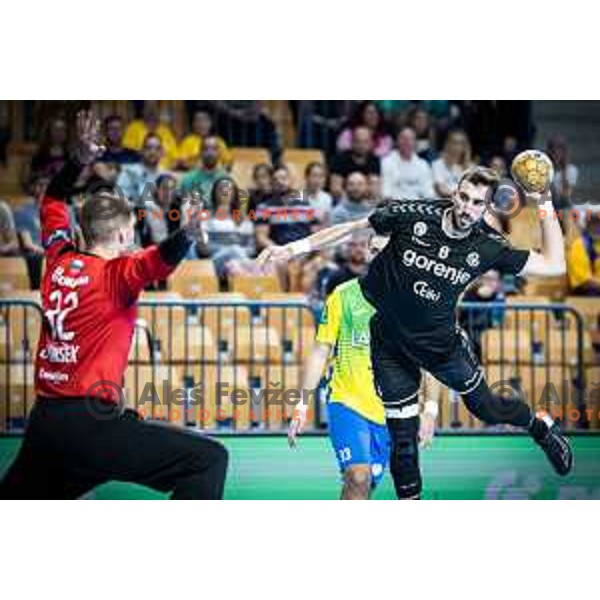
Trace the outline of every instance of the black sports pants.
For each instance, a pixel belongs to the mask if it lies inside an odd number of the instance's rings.
[[[61,499],[78,498],[96,486],[111,480],[135,482],[163,492],[171,492],[171,499],[222,499],[228,461],[227,451],[220,443],[195,432],[188,431],[165,424],[145,422],[127,412],[121,413],[118,407],[97,401],[44,399],[37,401],[31,413],[22,446],[15,461],[0,484],[0,498],[27,499]]]
[[[462,330],[457,329],[453,345],[446,356],[440,357],[425,356],[423,360],[419,360],[410,349],[410,341],[403,344],[399,336],[394,336],[381,317],[376,314],[371,321],[371,354],[375,386],[384,404],[388,429],[392,444],[390,467],[398,499],[420,497],[421,487],[418,442],[419,419],[418,414],[418,393],[421,381],[421,369],[425,369],[443,384],[459,393],[468,410],[483,422],[490,424],[506,423],[526,428],[531,422],[532,414],[530,407],[519,398],[505,398],[493,394],[487,384],[480,364],[472,349],[470,341]]]
[[[392,338],[381,317],[375,315],[371,321],[371,352],[375,383],[382,399],[388,416],[416,402],[421,380],[421,369],[428,371],[440,382],[461,395],[462,400],[469,411],[480,420],[490,425],[504,423],[527,428],[532,418],[532,411],[522,398],[516,397],[505,398],[492,393],[485,379],[482,367],[465,332],[457,327],[453,345],[446,356],[438,357],[426,355],[420,360],[410,348],[410,341],[404,344],[398,336]]]

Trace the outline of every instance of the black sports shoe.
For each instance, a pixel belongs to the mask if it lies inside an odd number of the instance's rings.
[[[532,431],[533,439],[542,449],[555,470],[559,475],[564,476],[568,474],[571,470],[573,465],[573,453],[569,441],[562,433],[559,427],[555,422],[550,427],[546,427],[546,431],[541,434]]]

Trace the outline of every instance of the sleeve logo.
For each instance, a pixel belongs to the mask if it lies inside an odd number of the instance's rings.
[[[49,248],[53,244],[59,241],[71,242],[71,238],[69,232],[63,229],[59,229],[52,233],[48,238],[44,247]]]
[[[472,252],[466,257],[466,261],[469,266],[474,268],[478,266],[480,263],[480,257],[478,253],[476,252]]]
[[[420,237],[424,236],[427,232],[427,226],[424,222],[420,221],[415,223],[413,228],[413,232],[415,236]]]

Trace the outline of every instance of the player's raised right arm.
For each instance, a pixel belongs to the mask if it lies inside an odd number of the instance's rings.
[[[525,277],[529,275],[546,277],[559,276],[566,274],[565,244],[561,228],[555,214],[554,208],[549,191],[540,206],[539,214],[541,223],[542,239],[542,247],[541,252],[531,251],[529,258],[521,274]],[[538,196],[534,196],[535,201],[541,200]]]

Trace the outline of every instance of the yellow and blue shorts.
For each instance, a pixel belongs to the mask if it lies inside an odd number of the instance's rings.
[[[342,403],[330,401],[327,405],[328,412],[329,436],[342,474],[349,466],[361,464],[368,464],[371,468],[373,486],[377,485],[381,480],[389,460],[391,443],[386,425],[376,423],[366,418]]]

